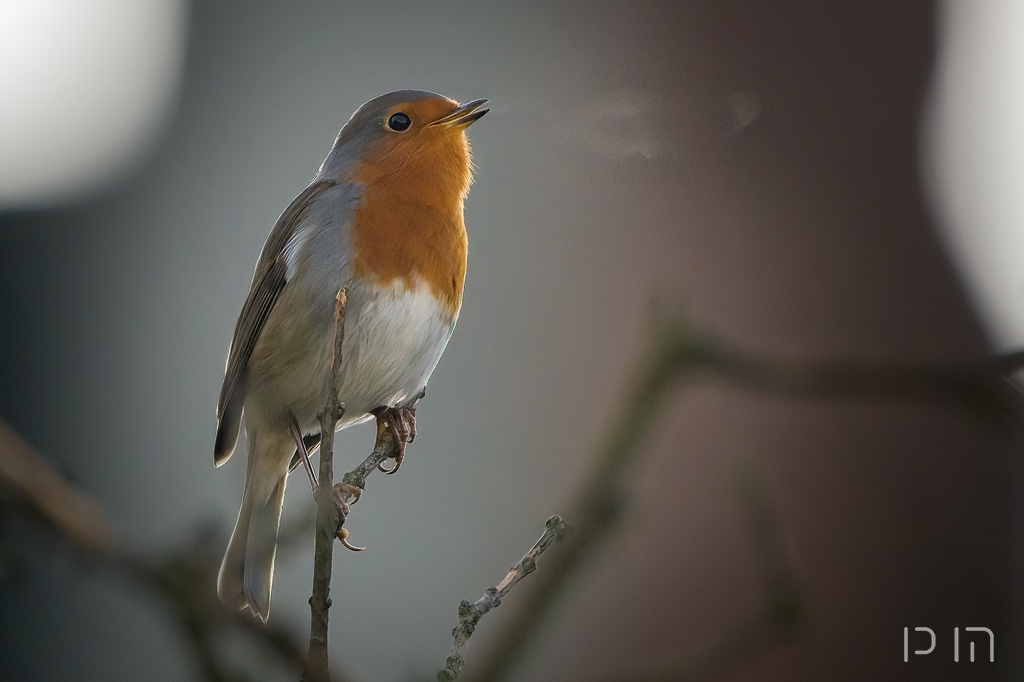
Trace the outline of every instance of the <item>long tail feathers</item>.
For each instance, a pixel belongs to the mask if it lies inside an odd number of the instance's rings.
[[[271,592],[278,534],[286,482],[286,477],[282,476],[268,499],[262,505],[252,502],[249,485],[243,495],[242,506],[218,575],[218,593],[222,601],[230,607],[241,609],[248,608],[265,622],[269,616]]]

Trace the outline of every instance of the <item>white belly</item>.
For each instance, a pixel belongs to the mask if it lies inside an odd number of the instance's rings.
[[[347,410],[338,428],[367,419],[369,411],[379,406],[399,406],[412,403],[426,384],[444,349],[455,323],[441,308],[425,285],[409,290],[400,284],[382,289],[359,285],[350,288],[346,317],[339,395]],[[325,407],[333,346],[332,295],[329,307],[321,300],[311,305],[282,296],[253,355],[252,376],[246,407],[248,420],[279,420],[292,414],[304,432],[318,431],[317,416]]]
[[[432,294],[423,286],[409,292],[398,286],[368,298],[358,311],[358,316],[351,325],[346,321],[340,395],[353,419],[380,405],[399,406],[413,402],[425,385],[440,358],[454,327],[454,320],[448,320]]]

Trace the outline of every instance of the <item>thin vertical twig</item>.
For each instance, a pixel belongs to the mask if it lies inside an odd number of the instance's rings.
[[[344,322],[347,299],[346,289],[342,288],[337,293],[335,305],[335,333],[328,399],[324,410],[319,417],[321,432],[321,441],[319,459],[319,485],[316,491],[317,515],[312,593],[309,603],[311,613],[309,647],[306,666],[303,676],[304,682],[326,682],[329,678],[328,655],[328,614],[331,603],[330,594],[334,541],[339,529],[338,515],[332,498],[333,478],[333,456],[335,429],[338,420],[345,411],[339,399],[339,382],[344,336]]]

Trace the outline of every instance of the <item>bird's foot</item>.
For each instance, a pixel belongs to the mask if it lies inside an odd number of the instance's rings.
[[[396,448],[395,457],[395,465],[389,469],[381,463],[378,468],[388,474],[392,474],[398,471],[404,460],[406,444],[414,441],[416,436],[416,408],[404,407],[379,407],[370,412],[376,417],[377,431],[375,449],[380,446],[386,430],[390,428],[395,441]]]
[[[336,535],[343,546],[352,551],[362,551],[367,548],[353,545],[348,541],[349,531],[343,527],[350,512],[350,505],[357,503],[363,490],[355,485],[339,482],[332,488],[332,500],[338,516],[338,530]]]

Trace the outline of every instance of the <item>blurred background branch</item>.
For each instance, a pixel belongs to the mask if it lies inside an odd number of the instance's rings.
[[[214,588],[224,538],[217,533],[202,532],[188,545],[170,550],[161,556],[144,558],[120,547],[112,540],[110,524],[94,502],[70,484],[0,419],[0,488],[8,505],[45,524],[60,544],[68,546],[87,564],[101,568],[111,577],[127,586],[139,586],[160,595],[174,614],[176,623],[192,646],[192,651],[205,679],[211,682],[224,682],[243,679],[231,670],[218,646],[219,637],[229,632],[243,635],[290,666],[302,668],[306,657],[288,632],[274,625],[264,627],[246,614],[226,609],[216,596]]]
[[[628,500],[630,483],[648,450],[645,446],[656,427],[667,392],[703,377],[724,381],[752,390],[785,397],[923,399],[948,401],[975,415],[1019,431],[1021,416],[1020,392],[1005,377],[1021,366],[1019,353],[970,364],[918,364],[860,363],[843,360],[789,361],[771,359],[736,349],[707,333],[692,328],[684,318],[658,309],[624,401],[619,405],[599,448],[588,478],[567,513],[577,531],[570,547],[552,560],[513,618],[506,619],[481,667],[468,677],[475,682],[494,682],[507,679],[552,610],[557,606],[570,579],[612,535]],[[769,617],[726,637],[709,659],[717,663],[722,657],[737,661],[749,657],[753,643],[762,644],[765,631],[776,631],[775,618],[780,612],[773,606],[766,611]],[[765,533],[778,534],[768,519],[758,523],[763,544]],[[777,587],[790,582],[787,577],[768,594],[778,596]]]
[[[784,535],[761,472],[753,460],[744,462],[738,477],[738,498],[757,550],[756,556],[760,564],[763,594],[761,604],[747,620],[714,637],[710,643],[644,670],[607,678],[604,682],[709,682],[725,679],[771,649],[793,640],[807,621],[807,605],[794,569],[787,560]]]

